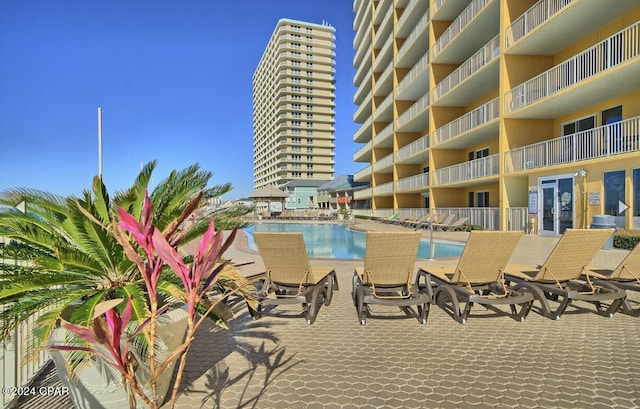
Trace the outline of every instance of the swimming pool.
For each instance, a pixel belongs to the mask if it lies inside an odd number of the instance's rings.
[[[253,237],[253,232],[302,232],[309,257],[352,259],[364,259],[366,243],[366,233],[347,229],[345,225],[328,223],[322,224],[287,223],[258,223],[254,225],[244,229],[248,239],[248,244],[251,249],[258,250]],[[462,254],[464,246],[450,243],[435,242],[435,257],[456,257]],[[430,254],[429,241],[422,239],[417,258],[429,258]]]

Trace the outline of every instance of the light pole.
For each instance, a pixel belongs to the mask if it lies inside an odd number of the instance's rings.
[[[98,106],[98,175],[101,180],[102,178],[102,108]]]

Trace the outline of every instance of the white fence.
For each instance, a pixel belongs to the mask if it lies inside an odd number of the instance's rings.
[[[506,30],[506,47],[509,47],[554,15],[574,0],[540,0],[514,21]]]
[[[482,158],[473,160],[436,170],[435,172],[434,185],[459,182],[474,179],[490,176],[498,175],[499,171],[499,153]]]
[[[434,59],[447,47],[480,12],[491,0],[475,0],[470,4],[469,4],[457,18],[437,40],[432,49],[432,59]]]
[[[526,106],[591,77],[612,67],[630,60],[640,55],[640,23],[636,23],[547,71],[516,87],[505,94],[505,111],[509,113]]]
[[[34,338],[32,332],[34,325],[38,318],[48,310],[44,310],[39,313],[26,319],[24,322],[17,326],[5,343],[0,342],[0,383],[4,387],[20,387],[28,384],[32,379],[49,360],[48,354],[44,351],[35,353],[33,348],[34,342]],[[0,277],[3,273],[2,264],[9,263],[17,265],[19,264],[5,247],[7,242],[4,238],[0,237]],[[2,407],[7,409],[13,403],[13,399],[17,396],[6,393],[3,393],[1,397]],[[27,359],[27,357],[33,357],[33,359]]]
[[[397,180],[397,191],[400,192],[417,189],[426,188],[429,186],[429,173],[424,173]]]
[[[479,107],[437,129],[435,132],[434,144],[441,143],[457,136],[463,133],[471,130],[497,118],[499,114],[499,98],[495,98]]]
[[[587,130],[515,149],[505,152],[505,172],[512,172],[586,160],[618,154],[640,151],[640,117],[635,117],[626,120]]]

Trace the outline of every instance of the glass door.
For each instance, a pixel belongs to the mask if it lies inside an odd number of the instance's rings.
[[[558,220],[557,201],[558,203],[557,185],[555,180],[551,181],[546,181],[542,182],[542,198],[541,219],[542,221],[540,234],[556,235]]]
[[[544,235],[560,235],[564,233],[566,229],[574,227],[574,206],[575,202],[574,191],[574,181],[573,177],[568,175],[563,177],[544,179],[539,180],[539,190],[541,192],[541,199],[539,211],[539,220],[541,221],[539,227],[539,234]]]

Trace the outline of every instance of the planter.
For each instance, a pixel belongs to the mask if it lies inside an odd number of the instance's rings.
[[[121,376],[117,370],[106,364],[100,358],[92,357],[90,363],[82,368],[72,376],[67,372],[65,354],[59,351],[50,351],[50,355],[56,366],[58,375],[64,385],[69,388],[69,395],[78,409],[126,409],[130,408],[128,393],[123,387]],[[160,365],[169,354],[182,344],[187,330],[187,312],[183,309],[175,309],[164,314],[158,319],[157,326],[156,366]],[[169,389],[175,365],[175,360],[163,372],[158,379],[157,384],[158,400],[162,404]],[[146,383],[149,378],[148,363],[142,362],[138,356],[140,364],[136,373],[141,386],[145,386],[144,391],[150,396],[150,388]],[[58,328],[53,334],[51,339],[57,344],[63,344],[66,331]],[[136,395],[138,407],[142,408],[146,407],[144,402]]]

